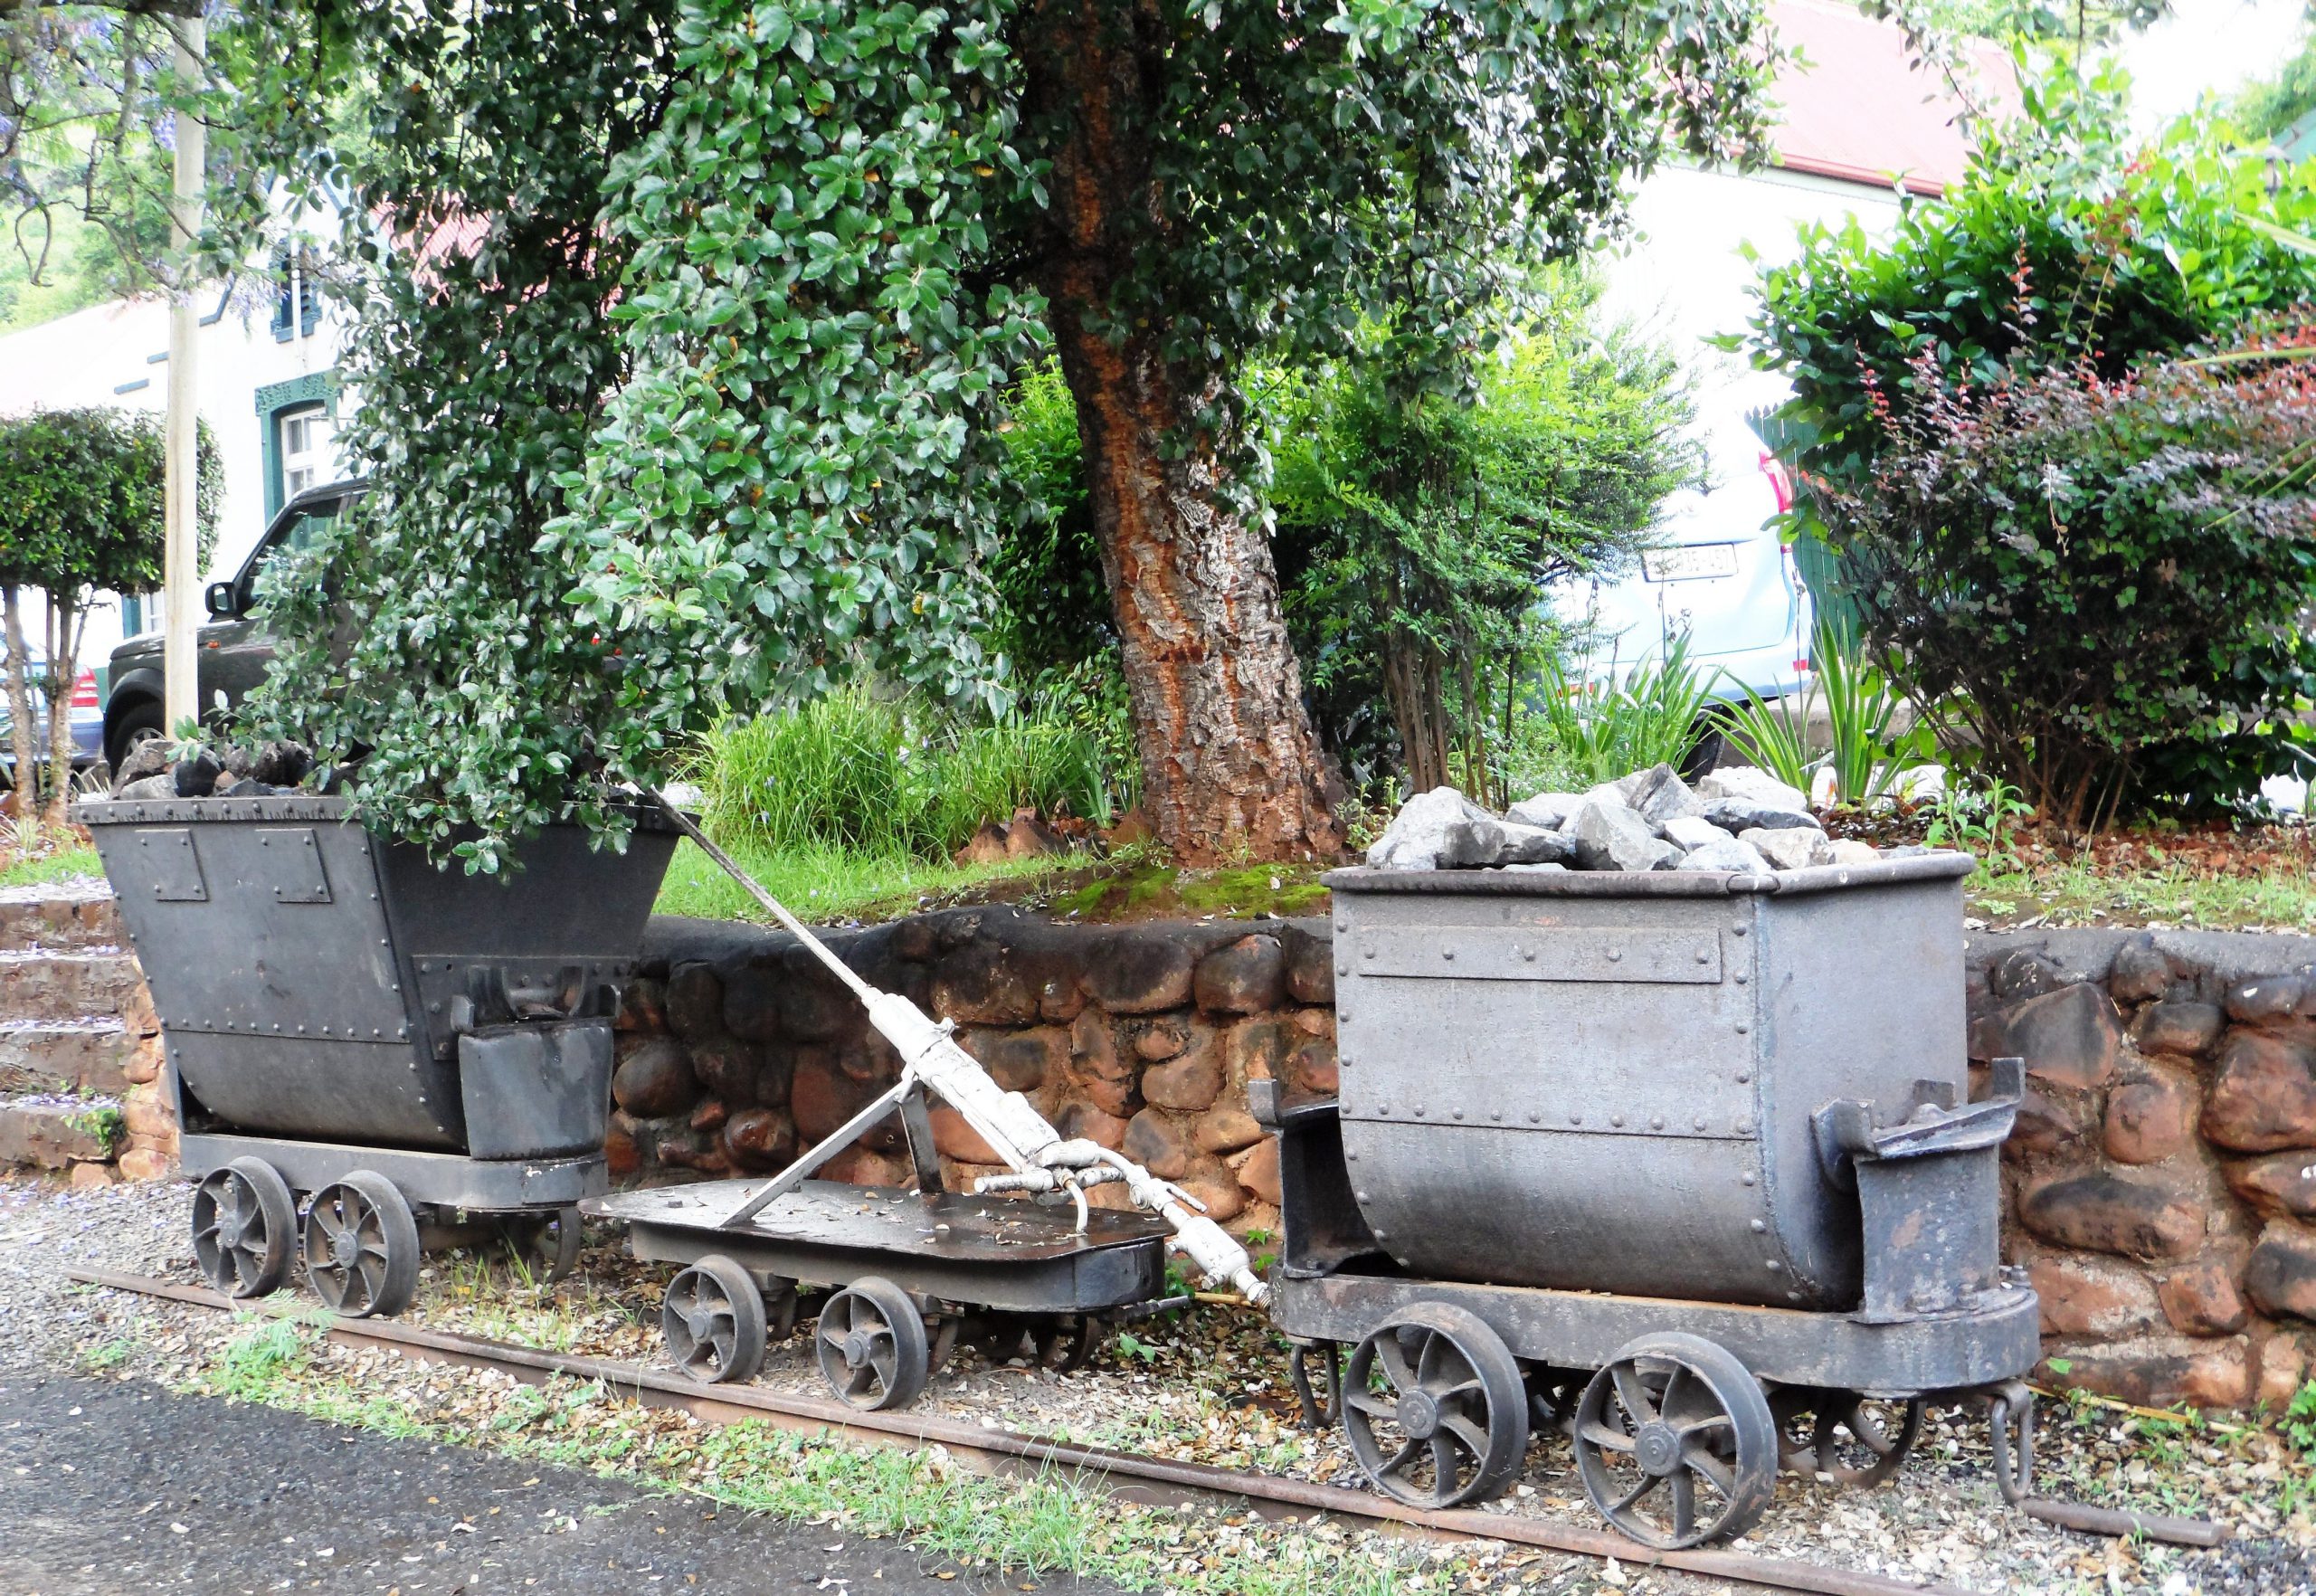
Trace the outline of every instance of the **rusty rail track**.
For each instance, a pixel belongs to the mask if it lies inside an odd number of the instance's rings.
[[[805,1396],[734,1385],[708,1386],[625,1362],[560,1354],[380,1320],[336,1320],[323,1326],[331,1340],[350,1346],[381,1348],[420,1362],[497,1370],[535,1384],[559,1376],[593,1382],[643,1405],[682,1410],[711,1424],[753,1420],[792,1430],[830,1431],[886,1446],[940,1445],[965,1466],[990,1476],[1068,1471],[1127,1499],[1163,1506],[1229,1505],[1269,1519],[1289,1521],[1323,1515],[1427,1538],[1499,1542],[1525,1548],[1604,1559],[1639,1568],[1661,1568],[1767,1589],[1834,1596],[1971,1596],[1961,1588],[1719,1549],[1659,1552],[1610,1532],[1545,1520],[1473,1510],[1424,1511],[1367,1492],[1269,1474],[1239,1471],[1071,1443],[925,1414],[867,1412]],[[72,1281],[216,1311],[243,1311],[280,1319],[307,1316],[290,1304],[232,1300],[213,1291],[126,1273],[71,1268],[64,1273]]]

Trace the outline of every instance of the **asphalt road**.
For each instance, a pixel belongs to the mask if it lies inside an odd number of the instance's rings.
[[[647,1596],[658,1592],[823,1592],[846,1596],[1040,1589],[1070,1596],[1114,1596],[1110,1586],[978,1578],[897,1545],[648,1492],[618,1482],[462,1449],[354,1431],[272,1409],[168,1393],[148,1384],[56,1377],[0,1382],[0,1590],[11,1596],[64,1596],[311,1590],[397,1596],[534,1592],[541,1596]]]

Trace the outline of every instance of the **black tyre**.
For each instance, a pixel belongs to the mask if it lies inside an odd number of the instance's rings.
[[[166,736],[163,707],[157,701],[143,700],[125,710],[116,724],[109,727],[105,744],[106,762],[113,771],[119,769],[128,754],[140,744]]]

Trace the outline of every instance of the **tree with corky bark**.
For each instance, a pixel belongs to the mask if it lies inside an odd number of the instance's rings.
[[[1540,260],[1567,256],[1613,227],[1637,176],[1676,146],[1713,159],[1753,148],[1772,52],[1758,5],[1742,0],[963,0],[950,6],[686,0],[579,14],[543,2],[425,19],[426,8],[311,4],[299,13],[312,40],[256,52],[247,97],[322,59],[312,41],[341,47],[379,89],[348,217],[436,225],[455,213],[484,236],[445,265],[442,252],[383,251],[381,269],[432,274],[426,315],[460,329],[462,384],[420,384],[453,410],[498,404],[528,375],[604,374],[590,340],[602,320],[617,328],[616,379],[579,461],[513,490],[567,496],[536,543],[541,582],[572,608],[553,616],[513,584],[436,621],[386,594],[444,549],[510,532],[528,513],[475,523],[460,508],[485,490],[472,456],[429,462],[441,411],[359,421],[385,487],[324,552],[399,625],[365,625],[353,674],[483,637],[495,670],[440,681],[464,700],[434,708],[335,696],[321,730],[380,748],[362,772],[364,801],[399,827],[461,843],[479,863],[510,828],[571,803],[571,773],[610,781],[665,768],[672,746],[729,707],[818,691],[869,667],[952,695],[1004,694],[980,638],[988,585],[975,571],[1006,490],[996,432],[1008,382],[1055,351],[1077,405],[1090,504],[1116,613],[1146,791],[1163,843],[1183,860],[1326,856],[1339,841],[1266,539],[1265,461],[1238,379],[1248,359],[1343,353],[1362,326],[1387,319],[1410,392],[1465,398],[1473,358],[1491,347]],[[460,137],[525,101],[542,138],[602,111],[605,207],[593,241],[555,242],[555,290],[591,282],[593,306],[537,304],[517,214],[537,196],[504,173],[537,160],[506,137]],[[571,87],[522,43],[607,28],[594,57],[622,69],[617,83]],[[284,658],[327,665],[316,606],[281,611],[316,645]],[[522,459],[523,433],[483,443],[499,473]],[[422,140],[451,153],[422,172],[394,154]],[[391,358],[423,367],[425,337],[403,337]]]

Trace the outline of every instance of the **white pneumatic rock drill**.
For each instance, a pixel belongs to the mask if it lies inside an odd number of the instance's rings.
[[[1090,1140],[1064,1138],[1020,1093],[1004,1091],[952,1037],[950,1023],[931,1019],[903,995],[878,991],[843,963],[666,798],[654,791],[651,795],[684,833],[745,889],[861,1001],[870,1023],[897,1050],[903,1064],[897,1082],[718,1221],[725,1229],[745,1224],[897,1108],[906,1116],[921,1106],[921,1094],[930,1092],[952,1107],[1015,1173],[981,1178],[975,1191],[1068,1194],[1076,1204],[1078,1230],[1087,1226],[1087,1188],[1122,1181],[1135,1206],[1164,1218],[1174,1232],[1172,1242],[1212,1287],[1228,1282],[1258,1306],[1269,1296],[1246,1249],[1205,1212],[1197,1199],[1132,1161]]]

